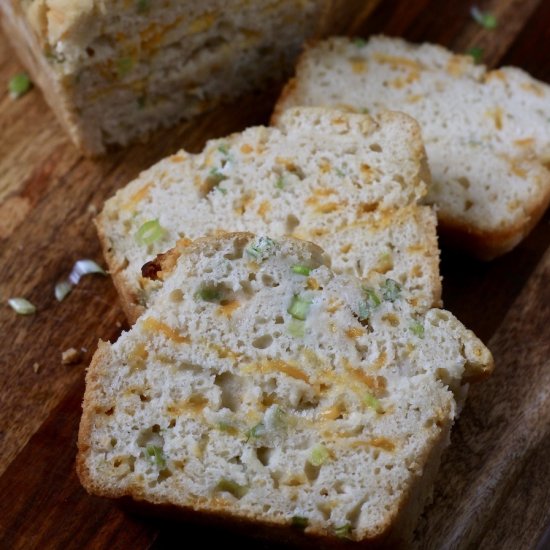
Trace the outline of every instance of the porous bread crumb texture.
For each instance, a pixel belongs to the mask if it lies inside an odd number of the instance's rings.
[[[288,234],[318,243],[327,251],[336,270],[362,277],[370,277],[376,273],[398,280],[419,308],[439,303],[440,285],[435,219],[432,209],[416,204],[426,193],[425,156],[417,124],[404,114],[382,113],[377,123],[367,116],[313,108],[288,110],[280,120],[277,128],[254,127],[220,140],[209,141],[200,155],[191,155],[183,151],[158,163],[107,201],[97,223],[105,254],[119,290],[127,303],[126,310],[134,320],[138,312],[131,304],[147,307],[159,284],[139,276],[142,265],[178,242],[181,248],[196,238],[226,231],[250,231],[278,236]],[[135,238],[144,224],[158,219],[158,239],[147,245]]]
[[[487,259],[511,249],[524,237],[542,215],[550,200],[550,87],[517,68],[507,67],[487,72],[484,65],[475,65],[470,56],[455,55],[441,47],[429,44],[413,45],[400,39],[377,36],[368,41],[332,38],[306,49],[299,62],[295,79],[288,84],[276,108],[275,119],[287,108],[298,105],[322,105],[369,112],[374,115],[386,109],[400,110],[414,117],[420,123],[432,174],[432,183],[427,200],[438,205],[439,218],[444,227],[462,235],[462,243],[478,255]]]
[[[31,64],[41,73],[38,79],[51,89],[47,94],[52,103],[61,109],[61,117],[69,126],[72,138],[92,154],[101,154],[110,143],[124,144],[161,126],[173,125],[175,121],[193,116],[251,90],[279,80],[288,72],[304,39],[312,35],[327,4],[326,0],[248,0],[185,2],[178,0],[152,1],[36,0],[19,5],[19,0],[5,0],[1,6],[23,46],[31,50]]]
[[[422,316],[407,303],[395,282],[365,281],[332,272],[322,251],[314,245],[291,239],[274,240],[243,233],[196,241],[180,258],[153,305],[113,346],[102,342],[89,369],[79,439],[78,471],[83,484],[92,493],[112,497],[131,496],[136,499],[303,529],[307,533],[360,540],[382,537],[405,516],[410,530],[423,505],[416,497],[429,494],[422,471],[432,471],[446,442],[455,413],[454,390],[461,394],[464,377],[492,369],[490,352],[447,311],[432,309]]]

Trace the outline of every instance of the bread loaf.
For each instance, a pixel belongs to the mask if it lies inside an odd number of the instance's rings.
[[[242,0],[193,2],[185,0],[28,0],[1,0],[0,9],[6,33],[73,141],[91,155],[101,154],[109,144],[125,144],[156,129],[193,116],[248,91],[276,82],[288,73],[304,39],[323,32],[331,14],[338,9],[340,29],[347,24],[360,3],[356,0],[347,3],[322,0]]]
[[[432,174],[432,184],[427,201],[437,205],[442,234],[453,244],[464,248],[482,259],[490,259],[510,250],[521,241],[541,217],[550,201],[550,87],[517,68],[509,67],[489,71],[482,65],[475,65],[471,57],[456,55],[439,46],[429,44],[413,45],[400,39],[377,36],[368,41],[334,38],[320,42],[307,49],[299,61],[296,76],[287,86],[277,106],[274,121],[287,108],[299,105],[336,106],[346,110],[357,110],[375,115],[385,109],[399,110],[411,115],[420,123]]]
[[[110,497],[127,497],[158,505],[171,505],[181,510],[280,528],[281,537],[293,532],[330,542],[345,539],[393,544],[407,540],[428,495],[456,413],[456,397],[463,397],[465,382],[486,376],[492,369],[492,357],[482,343],[448,312],[433,308],[420,315],[403,297],[401,286],[391,278],[370,281],[333,273],[322,250],[307,242],[241,233],[198,240],[180,253],[155,300],[132,328],[114,344],[101,343],[88,372],[78,444],[77,468],[81,481],[90,493]]]
[[[425,155],[417,123],[401,113],[382,113],[377,122],[367,116],[320,109],[291,109],[281,117],[277,128],[255,127],[222,139],[208,142],[202,154],[191,155],[183,151],[158,163],[107,201],[97,220],[97,226],[108,264],[130,319],[134,320],[150,302],[159,284],[141,276],[141,266],[179,242],[180,247],[199,237],[230,231],[246,230],[278,236],[289,234],[321,244],[332,258],[334,269],[365,278],[377,273],[398,280],[413,303],[424,308],[440,302],[440,284],[434,214],[429,207],[417,205],[426,192]]]

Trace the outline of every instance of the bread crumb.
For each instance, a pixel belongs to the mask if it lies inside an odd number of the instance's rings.
[[[81,359],[81,351],[74,348],[70,348],[62,352],[62,364],[66,365],[79,363]]]
[[[38,372],[40,368],[40,364],[37,362],[35,362],[32,366],[34,373],[38,373]]]

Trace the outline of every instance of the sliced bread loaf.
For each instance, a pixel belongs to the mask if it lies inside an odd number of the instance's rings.
[[[366,281],[331,271],[323,251],[313,244],[291,239],[276,240],[242,233],[198,240],[177,257],[163,287],[145,314],[114,344],[101,343],[89,369],[78,443],[77,471],[83,484],[90,493],[110,497],[127,497],[158,505],[173,505],[179,510],[280,527],[279,535],[316,536],[330,542],[339,538],[393,544],[407,540],[428,495],[456,413],[455,396],[463,396],[465,381],[487,376],[493,367],[490,352],[447,311],[432,309],[421,315],[403,297],[399,283],[391,279]]]
[[[312,108],[290,110],[281,117],[277,128],[254,127],[220,140],[209,141],[200,155],[191,155],[183,151],[158,163],[107,201],[97,220],[97,226],[108,264],[130,319],[134,320],[150,301],[159,284],[141,276],[141,266],[179,241],[183,245],[199,237],[226,231],[248,230],[277,236],[291,234],[320,244],[330,253],[334,269],[363,277],[378,272],[399,281],[415,304],[424,308],[438,303],[440,295],[435,217],[430,208],[416,204],[426,193],[425,157],[418,126],[410,117],[396,113],[382,113],[376,123],[369,116]]]
[[[365,111],[375,115],[385,109],[400,110],[413,116],[421,125],[432,176],[428,200],[437,205],[442,234],[454,244],[467,249],[482,259],[490,259],[509,250],[519,243],[540,218],[550,201],[550,87],[516,68],[508,67],[488,72],[483,65],[475,65],[471,57],[455,55],[441,47],[429,44],[413,45],[400,39],[377,36],[368,41],[333,38],[306,49],[298,64],[296,78],[288,84],[276,108],[275,121],[285,109],[298,105],[338,106],[343,109]]]

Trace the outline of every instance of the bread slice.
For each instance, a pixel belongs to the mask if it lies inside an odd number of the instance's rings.
[[[257,0],[253,2],[242,0],[195,2],[188,0],[120,0],[105,2],[97,0],[2,0],[0,9],[6,33],[73,141],[91,155],[101,154],[109,144],[126,144],[160,126],[168,126],[209,109],[221,102],[230,100],[243,93],[279,80],[288,74],[304,39],[324,32],[321,23],[326,23],[333,9],[329,0]],[[352,8],[337,6],[342,15],[341,25],[348,22],[360,2],[353,0]]]
[[[399,281],[418,307],[428,307],[440,301],[440,283],[434,213],[431,209],[417,204],[426,192],[425,156],[418,126],[410,117],[396,113],[382,113],[377,123],[368,116],[313,108],[290,110],[281,117],[277,128],[254,127],[222,139],[208,142],[202,154],[191,155],[183,151],[158,163],[107,201],[97,220],[98,230],[108,264],[130,320],[134,320],[150,302],[159,284],[141,276],[141,266],[180,241],[180,247],[197,238],[222,232],[246,230],[278,236],[288,234],[317,242],[331,254],[334,269],[363,277],[378,272]],[[151,238],[145,242],[139,236],[152,225],[156,227]]]
[[[332,38],[306,49],[298,64],[296,78],[287,85],[276,108],[275,121],[286,108],[298,105],[338,106],[345,109],[366,111],[374,115],[385,109],[401,110],[414,117],[421,125],[433,181],[427,200],[437,205],[442,234],[454,244],[461,246],[482,259],[491,259],[510,250],[524,238],[540,218],[550,202],[550,86],[534,79],[520,69],[507,67],[488,72],[483,65],[475,65],[471,57],[455,55],[441,47],[429,44],[413,45],[400,39],[377,36],[368,41]]]
[[[156,299],[129,332],[123,333],[115,344],[101,343],[89,367],[78,444],[77,470],[84,487],[93,494],[174,506],[181,510],[280,527],[280,536],[295,532],[335,541],[337,537],[361,541],[406,541],[426,500],[456,412],[455,394],[461,398],[465,381],[487,376],[493,367],[490,352],[448,312],[434,308],[422,315],[405,300],[396,280],[366,281],[332,272],[323,251],[313,244],[288,238],[276,240],[243,232],[195,241],[180,254]]]

